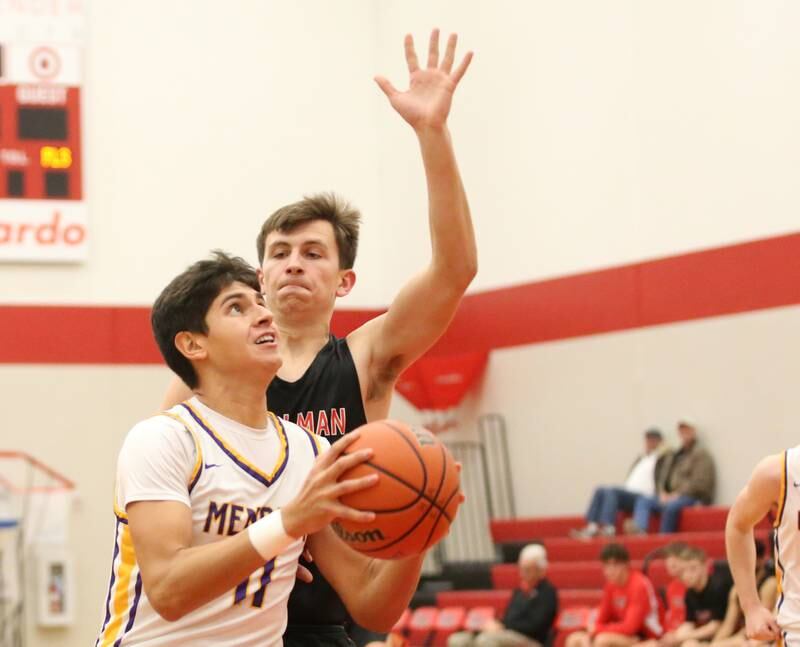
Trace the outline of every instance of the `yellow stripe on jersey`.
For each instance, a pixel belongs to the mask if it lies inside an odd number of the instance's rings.
[[[177,421],[189,432],[194,444],[196,459],[188,482],[190,493],[198,478],[203,465],[202,449],[199,440],[194,432],[186,422],[178,415],[167,411],[162,414]]]
[[[323,449],[321,443],[320,437],[316,434],[311,432],[304,427],[300,427],[307,435],[315,449],[315,455],[319,455]],[[272,414],[274,418],[274,414]]]
[[[781,522],[785,505],[787,494],[787,489],[788,469],[787,465],[788,461],[788,450],[785,450],[782,455],[781,472],[781,483],[777,514],[773,525],[775,529],[779,527]]]
[[[277,417],[268,411],[275,425],[281,445],[280,454],[274,467],[268,474],[254,465],[227,443],[221,435],[217,433],[208,421],[187,401],[181,404],[195,417],[221,448],[243,468],[262,479],[268,484],[281,472],[285,466],[287,458],[288,439],[285,430]]]
[[[128,525],[121,522],[119,526],[118,539],[120,550],[119,564],[116,570],[116,579],[114,583],[110,604],[113,608],[113,614],[101,637],[100,647],[110,647],[121,635],[123,621],[129,614],[134,597],[134,590],[131,585],[133,572],[136,565],[136,561],[134,548]]]

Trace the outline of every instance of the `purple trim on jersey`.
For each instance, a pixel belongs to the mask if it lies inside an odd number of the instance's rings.
[[[784,485],[783,492],[783,499],[779,502],[780,516],[776,523],[776,528],[780,526],[784,516],[789,484],[788,475],[789,451],[788,449],[784,451],[783,462],[783,481]]]
[[[200,467],[196,475],[193,480],[189,483],[188,490],[189,494],[191,494],[193,489],[196,485],[199,479],[203,472],[203,462],[201,458]]]
[[[115,573],[114,564],[119,553],[119,542],[117,538],[119,534],[119,523],[122,521],[120,517],[115,515],[117,520],[115,535],[114,550],[112,558],[111,574],[106,602],[106,613],[104,621],[100,631],[100,634],[95,644],[95,647],[99,646],[100,639],[105,631],[109,622],[111,616],[110,605],[111,594],[115,581]]]
[[[183,403],[179,406],[183,406],[200,426],[214,441],[230,459],[244,471],[266,487],[270,487],[280,477],[288,463],[289,457],[289,440],[285,430],[280,420],[276,417],[273,418],[278,421],[279,433],[282,434],[285,441],[285,447],[284,460],[274,475],[271,479],[260,473],[252,469],[246,464],[241,461],[227,448],[222,440],[216,435],[214,431],[207,426],[203,422],[187,404]]]
[[[142,589],[142,584],[141,573],[138,572],[135,588],[135,594],[132,606],[129,612],[129,620],[120,638],[115,642],[114,647],[119,647],[126,634],[130,631],[134,623]]]
[[[776,528],[774,532],[774,549],[776,569],[780,569],[781,594],[777,604],[776,611],[779,612],[784,601],[785,595],[784,589],[785,579],[785,569],[780,559],[780,548],[779,543],[778,528]]]
[[[316,458],[319,454],[319,450],[316,442],[314,438],[312,433],[307,430],[303,428],[306,433],[311,444],[314,455]]]

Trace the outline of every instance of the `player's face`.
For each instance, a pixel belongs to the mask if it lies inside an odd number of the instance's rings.
[[[603,562],[603,572],[607,581],[615,585],[623,585],[627,580],[629,570],[629,566],[627,563],[614,561]]]
[[[277,371],[281,363],[277,350],[277,331],[273,323],[272,314],[265,304],[264,298],[261,293],[242,283],[236,282],[223,289],[213,302],[206,316],[208,331],[203,340],[210,365],[216,368],[223,374],[232,371],[239,373],[250,367],[263,371]]]
[[[336,297],[346,295],[352,286],[355,274],[350,270],[340,270],[338,250],[332,225],[323,219],[301,224],[290,232],[273,231],[266,237],[264,259],[260,273],[262,288],[270,308],[280,315],[301,312],[327,317],[333,309]]]

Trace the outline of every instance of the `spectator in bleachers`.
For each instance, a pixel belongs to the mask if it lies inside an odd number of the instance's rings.
[[[710,642],[714,647],[743,647],[756,644],[757,641],[749,641],[745,634],[744,615],[734,586],[729,593],[726,613],[718,629]],[[770,609],[774,608],[777,600],[777,582],[775,577],[766,566],[765,544],[761,541],[756,539],[756,563],[755,580],[760,602],[765,608]],[[690,640],[684,643],[682,647],[700,647],[709,644],[705,641]]]
[[[569,635],[566,642],[566,647],[629,647],[643,639],[658,639],[663,633],[663,624],[661,603],[650,580],[640,572],[631,568],[629,554],[626,548],[620,544],[610,543],[603,547],[600,555],[606,580],[600,605],[595,618],[589,624],[586,631],[580,631]]]
[[[618,511],[632,512],[637,497],[641,495],[651,497],[655,494],[656,483],[665,463],[667,451],[661,431],[653,428],[646,431],[644,435],[644,452],[637,457],[629,470],[625,483],[621,486],[597,487],[592,496],[586,515],[587,524],[584,528],[570,532],[571,536],[582,539],[588,539],[598,535],[603,536],[613,536],[615,532],[615,524]]]
[[[546,549],[541,544],[529,544],[524,547],[520,553],[518,561],[520,584],[513,592],[502,621],[492,619],[476,634],[469,632],[458,632],[451,635],[447,647],[543,647],[557,615],[557,591],[546,577],[547,563]]]
[[[653,512],[661,513],[660,533],[672,533],[677,531],[681,510],[685,507],[699,504],[708,505],[713,499],[715,484],[715,466],[710,454],[698,441],[696,429],[693,424],[682,420],[678,425],[681,447],[671,457],[663,472],[663,478],[659,480],[656,496],[638,496],[633,509],[633,522],[630,529],[645,533],[649,526],[650,517]]]
[[[702,549],[689,547],[682,552],[683,565],[681,577],[687,588],[685,596],[686,614],[686,621],[676,629],[664,635],[660,643],[661,647],[696,646],[699,641],[711,641],[720,628],[727,611],[729,597],[733,582],[729,567],[724,563],[712,564]]]
[[[685,622],[686,614],[685,599],[686,587],[681,576],[684,564],[683,553],[688,547],[684,542],[673,542],[665,547],[663,551],[666,569],[670,579],[665,591],[665,600],[666,604],[664,628],[666,632],[674,631]]]

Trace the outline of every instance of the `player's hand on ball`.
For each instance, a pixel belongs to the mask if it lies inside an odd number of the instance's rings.
[[[780,629],[778,625],[774,614],[762,605],[760,605],[745,615],[746,623],[746,638],[768,642],[775,641],[780,635]]]
[[[347,506],[339,501],[340,497],[374,486],[378,481],[378,475],[373,473],[365,476],[339,481],[339,477],[347,471],[371,458],[374,452],[369,447],[344,455],[347,448],[359,438],[359,431],[347,435],[332,446],[329,450],[318,456],[299,494],[282,509],[282,518],[285,529],[288,534],[295,537],[311,534],[320,530],[336,518],[365,523],[371,522],[375,517],[374,512],[357,510]]]

